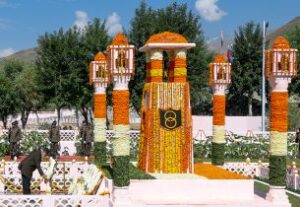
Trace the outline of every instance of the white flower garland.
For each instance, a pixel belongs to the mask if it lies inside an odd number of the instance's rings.
[[[186,59],[186,51],[184,50],[177,50],[176,53],[176,57],[184,59]]]
[[[153,51],[150,55],[150,60],[163,60],[163,55],[162,51]]]
[[[225,138],[225,126],[215,125],[213,125],[213,137],[212,142],[220,144],[226,143]]]
[[[82,176],[76,177],[74,179],[69,188],[68,193],[68,194],[75,195],[82,195],[91,193],[94,189],[102,175],[102,172],[98,170],[98,168],[94,165],[89,165]]]
[[[48,169],[45,174],[48,179],[51,179],[54,174],[54,170],[57,164],[56,160],[54,160],[51,156],[49,159],[48,165]]]
[[[281,156],[286,156],[287,154],[287,132],[281,132],[273,131],[271,132],[270,143],[270,155]]]
[[[106,118],[95,118],[94,123],[95,123],[94,132],[95,138],[95,142],[105,142],[106,140]]]
[[[129,133],[130,127],[129,125],[116,125],[114,126],[115,132],[115,136],[114,136],[112,141],[113,149],[113,156],[129,156],[130,154],[130,137]]]

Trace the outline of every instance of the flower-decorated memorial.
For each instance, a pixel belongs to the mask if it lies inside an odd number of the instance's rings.
[[[196,43],[189,43],[186,38],[179,34],[170,32],[163,32],[152,36],[140,50],[146,53],[146,67],[147,81],[144,86],[141,113],[141,131],[139,157],[138,164],[139,168],[147,172],[172,173],[191,173],[193,169],[192,140],[191,110],[190,103],[190,88],[187,79],[187,62],[186,58],[187,49],[194,47]],[[163,54],[164,50],[168,54],[169,60],[169,67],[164,69],[164,58]],[[163,81],[165,77],[167,80]]]
[[[278,37],[274,42],[272,48],[266,52],[266,75],[270,83],[271,87],[270,112],[270,128],[271,132],[270,139],[270,153],[269,166],[270,170],[269,177],[270,185],[270,190],[266,198],[272,202],[282,206],[290,206],[285,190],[286,182],[286,169],[287,147],[288,114],[288,86],[291,81],[291,79],[297,75],[297,49],[290,48],[289,42],[283,37]]]
[[[89,81],[90,85],[94,84],[94,130],[95,146],[94,144],[95,152],[96,162],[102,164],[106,163],[106,105],[106,89],[107,85],[110,81],[110,74],[107,65],[106,56],[102,52],[98,52],[93,60],[90,64],[90,70],[89,74],[90,78]]]
[[[214,58],[213,62],[209,64],[209,84],[211,85],[213,92],[213,129],[212,152],[212,164],[217,165],[222,165],[224,164],[225,140],[225,118],[226,100],[225,91],[227,87],[231,81],[231,64],[227,62],[227,58],[222,54],[217,54]]]

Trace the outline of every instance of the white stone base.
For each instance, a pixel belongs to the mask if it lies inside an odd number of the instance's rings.
[[[269,192],[267,193],[266,200],[270,201],[270,202],[275,205],[273,206],[277,205],[281,207],[291,207],[291,204],[289,203],[288,196],[287,197],[285,187],[281,186],[270,186]]]
[[[254,199],[254,180],[220,180],[196,179],[167,179],[145,180],[132,180],[130,186],[129,191],[131,198],[134,203],[142,203],[147,205],[151,204],[170,205],[190,205],[214,203],[223,203],[234,202],[249,201]]]
[[[113,190],[113,198],[112,196],[113,207],[131,207],[133,206],[131,200],[129,192],[129,188],[127,187],[115,187],[114,185]]]

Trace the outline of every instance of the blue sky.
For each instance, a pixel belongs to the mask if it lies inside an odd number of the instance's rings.
[[[83,26],[90,20],[96,17],[108,20],[107,28],[112,35],[123,28],[128,29],[130,25],[130,21],[134,15],[135,9],[140,5],[140,0],[0,0],[0,56],[8,55],[16,51],[34,47],[37,45],[36,41],[38,37],[46,32],[51,32],[61,27],[68,28],[74,25]],[[201,15],[201,23],[206,39],[212,39],[219,36],[222,29],[225,37],[232,38],[237,27],[251,20],[261,23],[264,19],[270,21],[270,30],[275,29],[283,24],[300,15],[300,0],[184,0],[177,0],[178,3],[187,3],[188,7],[196,14]],[[154,8],[162,8],[175,1],[173,0],[147,0],[147,4]]]

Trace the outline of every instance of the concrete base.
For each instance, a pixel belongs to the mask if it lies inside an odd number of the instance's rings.
[[[113,199],[111,203],[111,207],[151,207],[194,207],[198,206],[213,207],[250,207],[291,207],[282,202],[276,203],[259,196],[254,193],[254,181],[250,179],[251,180],[210,180],[194,175],[189,176],[185,175],[163,175],[154,180],[131,180],[131,183],[128,189],[120,188],[113,188]],[[270,195],[278,196],[279,194],[274,195],[273,190]],[[275,193],[280,193],[276,188]]]
[[[223,201],[242,201],[253,200],[254,196],[254,187],[253,180],[219,180],[197,179],[188,179],[160,180],[144,180],[138,181],[136,180],[132,181],[130,186],[129,191],[131,197],[134,202],[148,204],[183,204],[187,205],[216,202]]]
[[[129,192],[129,188],[127,187],[115,187],[114,185],[113,189],[113,193],[112,202],[114,207],[129,207],[133,206],[130,196]]]
[[[270,186],[269,192],[268,192],[266,196],[266,200],[270,201],[272,204],[277,205],[283,207],[291,207],[291,204],[289,202],[287,194],[286,196],[286,191],[284,186]]]

